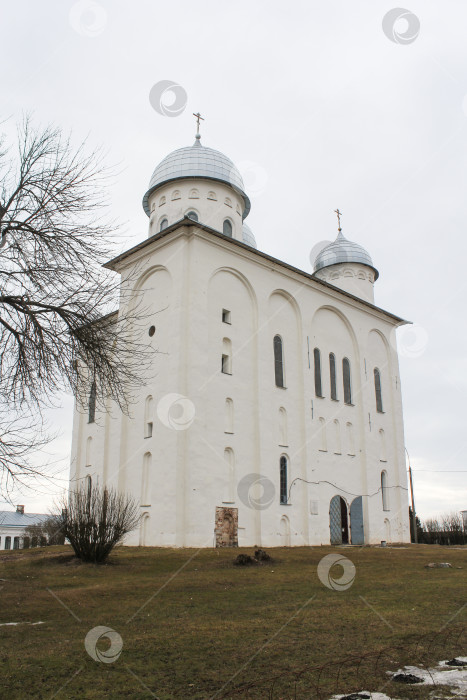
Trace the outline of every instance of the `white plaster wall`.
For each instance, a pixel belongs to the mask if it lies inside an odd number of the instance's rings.
[[[239,508],[239,545],[329,544],[329,501],[338,493],[350,504],[355,494],[364,496],[365,543],[377,543],[387,538],[385,518],[391,522],[391,541],[408,541],[408,508],[400,386],[396,351],[389,341],[395,324],[381,313],[286,268],[272,264],[252,251],[235,247],[228,240],[193,227],[183,227],[135,255],[122,266],[123,286],[135,268],[149,309],[148,326],[156,321],[154,372],[137,396],[130,418],[118,416],[88,426],[84,418],[75,417],[73,459],[82,475],[86,436],[92,435],[96,445],[93,475],[140,497],[144,453],[152,452],[150,503],[141,509],[148,515],[143,532],[132,533],[127,544],[203,547],[213,545],[215,506]],[[233,504],[228,496],[228,470],[223,457],[227,447],[234,453],[236,484],[247,474],[258,473],[268,478],[276,488],[272,504],[263,510],[247,507],[234,488]],[[184,395],[195,408],[194,422],[185,430],[174,429],[156,411],[153,438],[144,438],[144,402],[150,393],[156,407],[169,395]],[[280,333],[284,344],[286,389],[274,386],[273,336]],[[290,504],[279,504],[279,460],[282,453],[289,459]],[[353,405],[345,406],[342,399],[342,357],[351,361]],[[314,393],[313,347],[321,348],[324,399]],[[376,414],[373,373],[374,365],[381,370],[385,414]],[[330,401],[328,352],[336,353],[338,401]],[[232,341],[232,376],[221,373],[222,338]],[[382,466],[387,470],[390,487],[390,512],[383,512],[380,484]],[[234,431],[225,432],[225,398],[231,398],[234,405]],[[279,408],[286,410],[288,428],[286,445],[282,444],[279,427]],[[345,423],[352,422],[356,454],[347,454]],[[327,452],[320,451],[319,418],[325,419],[328,436]],[[336,418],[340,422],[342,448],[339,455],[334,448],[332,432]],[[378,438],[380,429],[384,429],[387,441],[387,462],[381,463]],[[231,325],[222,322],[222,308],[231,311]]]
[[[231,222],[233,231],[232,237],[242,241],[242,214],[244,207],[243,199],[234,189],[223,183],[212,180],[199,180],[187,179],[167,183],[156,190],[149,199],[150,214],[148,237],[159,232],[162,220],[167,218],[168,226],[180,220],[190,211],[195,211],[200,222],[218,231],[223,232],[223,223],[226,219]]]
[[[0,550],[5,549],[5,537],[10,536],[11,538],[11,544],[10,549],[13,549],[14,537],[20,537],[20,548],[22,548],[22,539],[24,535],[26,528],[24,527],[13,527],[15,526],[4,527],[0,526]]]

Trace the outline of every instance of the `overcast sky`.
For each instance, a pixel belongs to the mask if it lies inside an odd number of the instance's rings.
[[[464,1],[409,1],[405,18],[382,20],[395,5],[387,1],[310,0],[285,2],[276,0],[118,1],[81,2],[65,1],[1,1],[2,116],[12,125],[28,110],[40,124],[52,123],[72,132],[76,143],[88,135],[90,146],[104,146],[109,164],[119,163],[121,173],[112,188],[113,215],[126,223],[126,243],[118,242],[117,251],[146,238],[148,221],[140,203],[155,165],[172,149],[192,144],[195,131],[193,112],[202,111],[202,144],[221,150],[240,167],[253,205],[248,220],[261,250],[310,272],[310,251],[317,243],[336,237],[335,208],[341,208],[344,234],[367,248],[381,274],[375,289],[376,304],[415,323],[399,332],[406,442],[414,472],[416,508],[422,518],[444,511],[467,509],[467,341],[466,317],[467,51],[467,5]],[[72,399],[64,396],[63,407],[49,414],[50,422],[62,431],[48,453],[63,465],[61,475],[66,485],[71,437]],[[148,101],[151,88],[162,81],[174,81],[186,96],[186,105],[176,117],[159,114]],[[59,487],[21,497],[28,510],[45,510]],[[162,100],[170,107],[170,93]]]

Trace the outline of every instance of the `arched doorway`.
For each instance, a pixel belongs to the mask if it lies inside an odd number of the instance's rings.
[[[147,546],[148,544],[149,517],[150,519],[149,513],[144,513],[141,519],[140,524],[140,531],[139,546]]]
[[[290,526],[290,522],[288,517],[284,515],[281,518],[280,522],[280,526],[281,546],[291,546]]]
[[[347,505],[344,499],[340,496],[336,495],[331,499],[329,515],[330,515],[330,526],[331,544],[349,544],[349,529]]]
[[[364,544],[364,533],[363,512],[362,497],[360,496],[353,500],[350,507],[350,518],[351,540],[352,545],[360,545]]]

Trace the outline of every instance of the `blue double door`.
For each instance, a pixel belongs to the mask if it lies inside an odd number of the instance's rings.
[[[341,496],[337,495],[331,499],[329,515],[330,519],[330,528],[331,544],[364,544],[364,534],[363,511],[362,497],[357,497],[352,501],[349,510],[345,500]]]

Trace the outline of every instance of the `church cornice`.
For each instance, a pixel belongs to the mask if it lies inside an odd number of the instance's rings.
[[[183,218],[154,235],[107,262],[102,266],[108,269],[119,272],[124,262],[146,248],[166,238],[182,227],[195,228],[217,238],[224,245],[235,246],[240,249],[242,253],[247,253],[249,257],[260,258],[270,268],[271,264],[293,273],[301,278],[304,278],[320,287],[326,288],[339,298],[350,300],[363,307],[377,313],[378,316],[382,315],[394,325],[398,326],[412,323],[404,319],[335,286],[319,278],[315,274],[304,271],[233,238],[226,239],[225,235],[201,223],[188,218]]]

